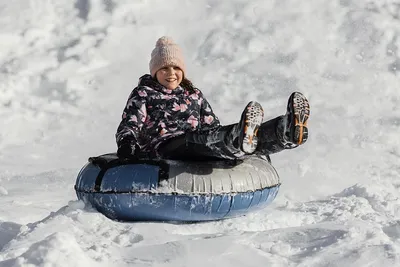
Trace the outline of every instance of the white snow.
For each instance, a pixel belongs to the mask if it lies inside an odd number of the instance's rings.
[[[399,1],[361,0],[287,1],[241,0],[159,0],[145,1],[114,0],[38,1],[15,0],[0,2],[0,266],[62,266],[300,266],[400,266],[400,60]],[[281,177],[282,185],[275,202],[265,210],[240,218],[200,224],[124,223],[112,221],[77,200],[73,187],[76,176],[89,157],[116,151],[114,136],[126,100],[141,75],[147,73],[151,50],[161,35],[171,35],[182,47],[186,57],[187,75],[204,93],[224,124],[235,122],[249,100],[258,100],[264,107],[267,119],[285,113],[287,98],[293,90],[301,91],[309,98],[311,106],[310,137],[305,146],[271,156]]]

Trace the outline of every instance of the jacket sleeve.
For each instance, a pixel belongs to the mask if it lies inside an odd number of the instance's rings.
[[[202,93],[200,93],[200,94],[202,98],[200,110],[200,118],[201,128],[200,126],[201,131],[205,131],[212,130],[216,129],[220,127],[220,122],[218,118],[214,113],[208,101],[204,97]]]
[[[147,114],[147,110],[146,106],[147,100],[147,96],[146,92],[143,88],[137,87],[132,91],[129,97],[127,103],[125,107],[122,115],[122,119],[117,130],[116,137],[116,141],[118,145],[123,140],[129,140],[136,143],[138,140],[139,134],[145,121]]]

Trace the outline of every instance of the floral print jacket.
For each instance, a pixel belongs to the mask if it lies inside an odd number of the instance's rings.
[[[161,143],[170,138],[192,131],[209,131],[220,127],[220,122],[200,90],[196,89],[192,92],[187,91],[181,87],[171,90],[164,87],[148,74],[146,74],[139,79],[139,84],[132,92],[129,97],[122,115],[122,119],[117,130],[116,137],[117,145],[124,139],[128,138],[140,146],[141,151],[148,152],[156,150]]]

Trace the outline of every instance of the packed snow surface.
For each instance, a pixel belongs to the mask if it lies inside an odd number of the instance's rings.
[[[15,0],[0,2],[0,267],[58,266],[62,267],[81,266],[219,266],[400,266],[400,0],[326,0],[322,1],[206,0],[75,0]],[[128,96],[142,74],[147,73],[150,54],[158,38],[163,35],[171,35],[184,51],[187,67],[187,75],[205,94],[223,124],[236,122],[248,100],[258,100],[263,106],[268,120],[285,112],[287,99],[292,91],[301,91],[310,99],[309,140],[304,146],[272,156],[273,163],[281,177],[282,186],[274,203],[264,210],[239,218],[199,224],[140,223],[124,223],[112,221],[77,200],[73,187],[77,174],[89,157],[116,151],[114,135]]]

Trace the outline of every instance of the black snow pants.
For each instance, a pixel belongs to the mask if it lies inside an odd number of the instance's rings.
[[[208,161],[209,160],[219,160],[223,159],[232,160],[240,159],[244,154],[239,150],[238,139],[240,130],[237,123],[225,126],[222,126],[216,130],[205,132],[193,132],[172,138],[160,145],[157,151],[159,156],[164,159],[179,160]],[[255,153],[259,153],[267,156],[271,154],[279,152],[285,149],[279,140],[276,133],[277,125],[282,119],[282,116],[278,117],[263,123],[258,130],[258,144]]]

